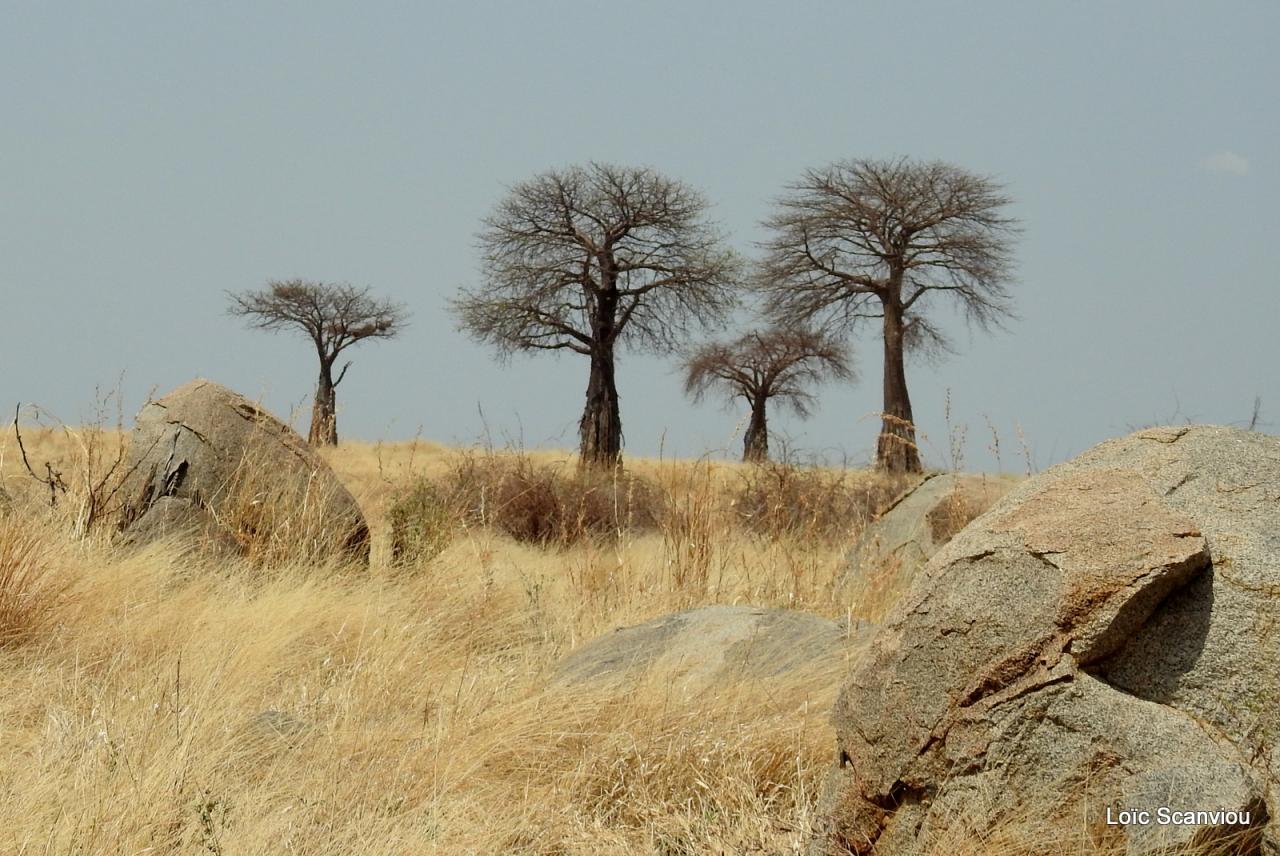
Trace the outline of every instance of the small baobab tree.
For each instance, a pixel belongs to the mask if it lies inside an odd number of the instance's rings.
[[[764,224],[773,232],[763,246],[765,254],[761,284],[768,314],[782,324],[817,324],[825,328],[851,328],[872,319],[878,320],[883,341],[883,412],[876,456],[877,466],[890,471],[921,470],[903,354],[914,347],[942,353],[950,347],[930,314],[943,300],[952,300],[972,324],[987,330],[1012,316],[1008,291],[1012,270],[1011,242],[1018,224],[1003,213],[1010,202],[996,181],[941,162],[902,160],[850,160],[807,171],[777,202],[775,212]]]
[[[592,163],[543,173],[513,187],[484,222],[478,240],[482,254],[482,285],[472,290],[464,289],[452,303],[461,328],[477,340],[494,346],[503,358],[517,351],[571,351],[589,359],[589,373],[584,410],[579,423],[580,457],[587,466],[615,466],[620,462],[623,438],[615,370],[617,350],[624,347],[669,354],[686,341],[693,328],[717,327],[736,303],[741,268],[736,256],[726,249],[720,232],[707,220],[707,201],[689,186],[647,169]]]
[[[336,424],[336,390],[352,364],[348,360],[335,377],[334,366],[341,353],[350,346],[367,339],[385,339],[395,337],[407,323],[407,312],[401,304],[373,297],[369,288],[342,283],[336,284],[291,279],[271,282],[261,289],[228,294],[230,315],[246,318],[251,327],[273,331],[287,329],[303,332],[314,344],[319,362],[319,373],[308,440],[311,445],[336,445],[338,440]]]
[[[685,362],[685,391],[697,402],[711,392],[722,393],[730,402],[740,397],[748,404],[750,414],[744,438],[744,461],[764,461],[768,459],[767,403],[776,399],[802,418],[808,417],[816,403],[812,387],[828,379],[853,380],[854,373],[848,351],[840,342],[816,332],[775,327],[766,330],[750,332],[731,342],[710,342],[695,349]]]

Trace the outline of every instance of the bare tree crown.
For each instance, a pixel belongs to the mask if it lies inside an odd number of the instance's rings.
[[[1002,213],[1010,201],[996,181],[941,162],[918,162],[903,158],[891,160],[849,160],[806,172],[777,202],[777,211],[765,224],[774,234],[764,245],[765,263],[761,286],[775,318],[788,323],[814,322],[847,326],[867,318],[882,318],[885,301],[892,301],[902,310],[907,346],[947,348],[946,339],[925,313],[933,299],[945,297],[956,299],[969,321],[985,329],[1012,315],[1007,287],[1012,273],[1011,238],[1018,224]]]
[[[401,304],[373,297],[369,288],[342,283],[333,284],[292,279],[271,282],[263,289],[228,294],[231,304],[228,311],[234,316],[247,318],[251,327],[269,330],[298,329],[311,339],[322,359],[331,362],[346,348],[364,339],[389,339],[401,332],[407,322],[407,312]]]
[[[319,372],[308,440],[313,445],[336,445],[338,441],[336,389],[345,378],[351,363],[347,362],[335,378],[333,368],[336,358],[346,348],[364,339],[384,339],[396,336],[407,323],[407,312],[401,304],[373,297],[369,289],[344,283],[334,284],[291,279],[270,282],[262,289],[228,294],[230,315],[246,318],[251,327],[274,331],[283,329],[300,330],[313,342],[319,362]]]
[[[734,304],[740,269],[736,256],[724,249],[720,232],[706,219],[707,203],[697,191],[650,170],[593,163],[545,173],[515,186],[483,224],[478,240],[481,251],[483,286],[463,292],[453,304],[462,328],[501,351],[566,349],[585,354],[621,342],[660,352],[669,352],[685,338],[691,327],[717,323]]]
[[[816,332],[775,327],[765,330],[752,331],[731,342],[710,342],[696,349],[685,362],[685,392],[697,403],[713,390],[725,394],[729,400],[741,397],[753,405],[761,398],[782,400],[799,416],[808,417],[816,401],[811,388],[827,379],[853,380],[855,373],[847,348],[829,336]]]

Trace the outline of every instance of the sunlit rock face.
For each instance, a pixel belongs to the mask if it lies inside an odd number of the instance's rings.
[[[1229,838],[1240,852],[1280,853],[1280,836],[1271,825],[1280,775],[1276,746],[1280,719],[1280,438],[1220,426],[1147,430],[1107,442],[1024,483],[958,534],[928,562],[844,684],[834,715],[838,742],[811,842],[811,853],[915,853],[937,848],[960,825],[980,835],[1006,821],[1011,813],[1033,811],[1044,823],[1061,822],[1135,854]],[[1159,811],[1199,811],[1186,823],[1114,823],[1119,811]]]

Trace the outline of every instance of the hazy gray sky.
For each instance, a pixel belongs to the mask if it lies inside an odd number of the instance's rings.
[[[581,357],[532,355],[502,366],[456,331],[445,303],[459,285],[477,283],[476,227],[507,186],[545,169],[593,159],[653,167],[702,189],[738,248],[751,252],[771,199],[806,167],[857,156],[938,158],[1003,179],[1024,223],[1015,296],[1021,318],[990,338],[950,324],[961,353],[938,365],[916,362],[907,371],[928,463],[946,458],[945,391],[950,389],[954,422],[968,424],[968,464],[993,469],[988,421],[999,431],[1004,469],[1019,468],[1015,431],[1020,425],[1041,467],[1145,422],[1246,420],[1257,394],[1271,431],[1280,425],[1280,288],[1279,3],[856,3],[684,3],[0,3],[0,406],[36,400],[69,422],[87,415],[95,385],[111,387],[123,371],[126,406],[202,374],[287,411],[308,401],[316,365],[305,340],[247,330],[224,314],[225,292],[291,276],[364,283],[411,306],[414,324],[402,339],[359,346],[338,402],[344,436],[474,442],[487,425],[495,440],[573,448],[587,372]],[[684,401],[673,361],[626,355],[619,372],[628,453],[740,451],[739,412]],[[873,451],[880,397],[879,340],[870,328],[855,342],[864,378],[857,386],[828,389],[815,419],[775,418],[794,447],[865,462]]]

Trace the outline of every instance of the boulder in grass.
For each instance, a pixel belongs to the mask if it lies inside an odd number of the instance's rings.
[[[902,495],[862,532],[851,555],[846,582],[863,574],[890,574],[880,585],[893,591],[906,590],[916,574],[942,546],[1009,491],[1021,478],[1012,476],[953,473],[941,473],[927,477]]]
[[[804,671],[818,685],[837,677],[846,666],[848,652],[870,633],[864,626],[851,635],[845,626],[817,615],[794,610],[717,605],[670,614],[639,625],[617,629],[583,645],[563,660],[556,673],[556,683],[573,686],[602,686],[608,683],[626,683],[654,673],[690,693],[714,686],[745,680],[767,679]]]
[[[159,535],[196,531],[207,540],[224,546],[269,541],[326,545],[350,557],[368,562],[370,530],[355,499],[297,433],[247,398],[210,381],[198,378],[145,405],[136,418],[127,461],[121,530],[125,540],[140,542]]]

